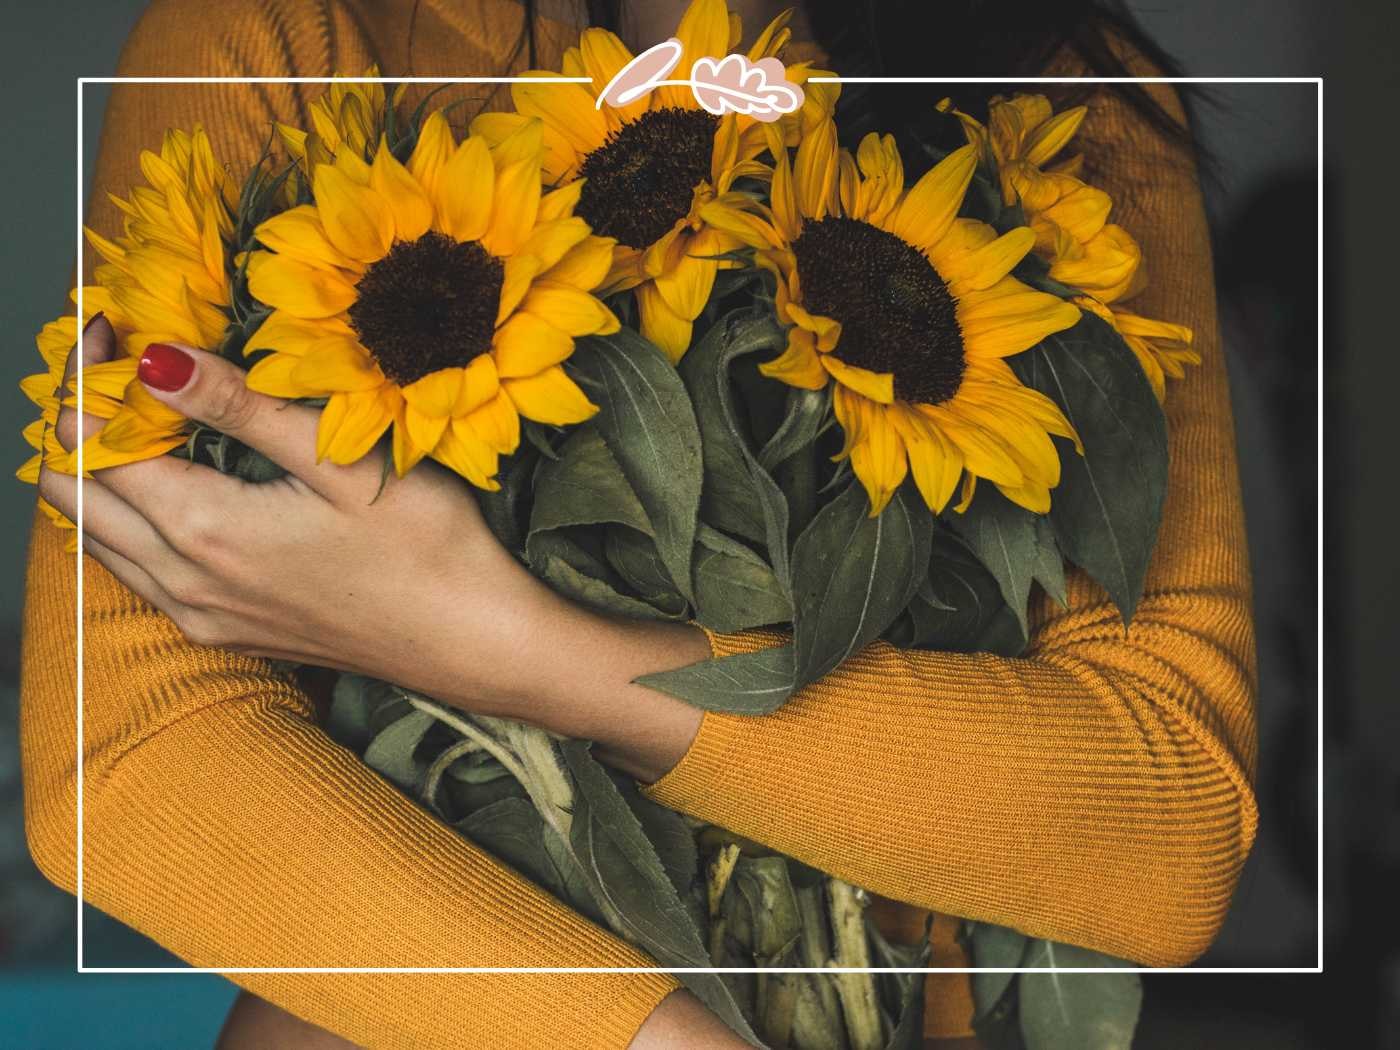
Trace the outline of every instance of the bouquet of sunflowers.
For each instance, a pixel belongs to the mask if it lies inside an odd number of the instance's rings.
[[[673,39],[634,58],[614,35],[592,28],[564,56],[563,73],[592,83],[516,82],[513,112],[482,113],[460,140],[430,97],[409,114],[381,81],[335,83],[313,108],[313,128],[279,127],[261,163],[238,177],[219,163],[203,130],[175,131],[141,161],[145,183],[117,202],[127,219],[117,241],[87,232],[102,260],[83,305],[112,321],[125,355],[85,370],[86,410],[109,421],[84,449],[89,470],[171,453],[258,481],[279,471],[258,453],[155,402],[135,378],[141,351],[158,340],[208,347],[246,365],[251,389],[321,407],[317,455],[347,465],[387,440],[399,476],[430,457],[476,488],[491,529],[531,570],[569,598],[621,616],[692,620],[721,633],[767,626],[790,631],[790,643],[648,677],[646,684],[706,709],[765,714],[869,643],[1016,654],[1026,645],[1032,585],[1063,599],[1065,558],[1089,572],[1130,618],[1156,536],[1167,473],[1163,381],[1195,358],[1189,330],[1121,308],[1140,285],[1140,250],[1109,218],[1111,202],[1061,157],[1085,113],[1026,95],[993,101],[986,125],[944,103],[969,143],[945,155],[902,157],[892,136],[868,135],[852,154],[837,143],[838,84],[777,60],[790,35],[781,17],[741,56],[723,5],[698,0]],[[484,848],[668,966],[759,970],[684,974],[685,982],[740,1033],[773,1046],[867,1050],[921,1045],[921,978],[927,947],[889,943],[865,916],[866,893],[792,859],[660,807],[593,759],[587,745],[500,720],[453,711],[387,682],[341,677],[328,728],[373,767]],[[1138,1006],[1131,975],[1083,976],[1070,997],[1035,974],[984,974],[974,984],[981,1030],[1032,1047],[1122,1045]],[[39,452],[20,472],[32,482],[41,459],[71,472],[72,460],[52,439],[57,387],[78,320],[66,316],[38,336],[50,371],[25,382],[44,415],[25,434]],[[969,922],[964,935],[979,966],[1111,965],[1092,953]],[[834,965],[887,972],[787,972]],[[928,171],[906,180],[906,160]]]

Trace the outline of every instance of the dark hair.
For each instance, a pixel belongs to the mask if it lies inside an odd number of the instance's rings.
[[[946,75],[950,77],[995,76],[1006,80],[996,84],[930,85],[927,93],[899,85],[848,85],[843,88],[840,126],[843,140],[852,145],[869,130],[892,131],[903,144],[924,143],[947,147],[962,141],[957,123],[935,111],[933,94],[953,96],[959,108],[983,118],[989,97],[1012,89],[1017,78],[1041,75],[1054,57],[1066,51],[1078,57],[1091,75],[1131,76],[1123,56],[1134,52],[1166,76],[1179,75],[1179,66],[1143,29],[1121,0],[807,0],[802,3],[817,43],[826,54],[829,66],[846,76]],[[1150,127],[1173,142],[1195,151],[1190,132],[1140,85],[1131,83],[1106,86],[1126,100]],[[582,0],[590,24],[618,31],[624,0]],[[527,53],[531,67],[537,64],[534,30],[537,2],[524,0],[524,30],[517,53]],[[1091,94],[1093,85],[1050,92],[1059,106],[1077,103]],[[1194,97],[1182,91],[1183,104],[1189,109]]]

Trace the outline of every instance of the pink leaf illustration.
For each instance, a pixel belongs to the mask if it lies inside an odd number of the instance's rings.
[[[769,56],[754,63],[741,54],[731,54],[717,61],[709,56],[696,59],[691,71],[692,90],[697,101],[708,112],[721,116],[728,111],[748,115],[761,122],[772,122],[782,114],[796,111],[802,104],[804,95],[801,87],[786,79],[786,70],[778,59]]]
[[[595,107],[600,108],[605,103],[614,107],[626,107],[659,85],[680,61],[684,47],[678,39],[672,38],[657,44],[638,55],[625,65],[609,82],[599,95]]]

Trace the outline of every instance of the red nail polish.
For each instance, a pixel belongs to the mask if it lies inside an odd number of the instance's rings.
[[[147,385],[160,391],[173,392],[182,389],[188,382],[194,370],[195,362],[192,356],[178,347],[168,344],[155,343],[148,346],[141,358],[138,368],[138,378]]]

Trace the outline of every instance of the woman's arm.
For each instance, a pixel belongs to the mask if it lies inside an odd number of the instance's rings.
[[[160,615],[88,558],[84,587],[83,890],[88,899],[201,966],[650,966],[651,961],[559,905],[406,800],[315,727],[309,699],[260,659],[192,646]],[[286,974],[231,975],[265,1000],[364,1046],[672,1046],[683,1031],[694,1046],[743,1046],[667,975]],[[28,838],[35,861],[49,878],[71,891],[76,887],[77,730],[75,561],[52,526],[40,516],[31,541],[24,633],[21,736]],[[361,70],[376,58],[344,4],[280,0],[228,4],[211,20],[184,4],[160,0],[145,15],[122,54],[121,75],[279,75]],[[203,122],[233,170],[257,157],[274,119],[296,119],[318,86],[150,85],[115,87],[107,111],[89,221],[109,231],[119,218],[104,194],[138,182],[138,153],[158,144],[165,128]]]
[[[1072,573],[1066,610],[1041,597],[1029,650],[1023,658],[900,651],[883,644],[872,646],[772,715],[755,719],[709,713],[686,758],[651,790],[657,800],[773,846],[888,896],[1158,965],[1187,963],[1204,950],[1220,926],[1254,835],[1255,675],[1248,566],[1225,365],[1218,342],[1209,240],[1194,166],[1113,96],[1101,95],[1080,134],[1095,179],[1115,200],[1115,220],[1139,238],[1151,268],[1148,289],[1132,308],[1193,327],[1204,362],[1167,390],[1170,466],[1165,512],[1144,595],[1128,631],[1104,593],[1081,573]],[[777,640],[756,633],[711,639],[719,656],[772,643]],[[1169,87],[1151,89],[1179,118],[1180,109]]]

